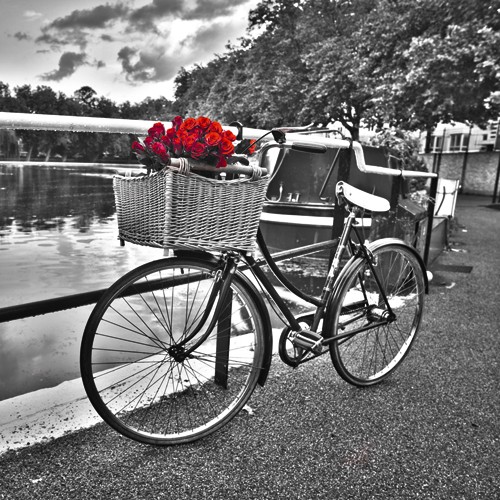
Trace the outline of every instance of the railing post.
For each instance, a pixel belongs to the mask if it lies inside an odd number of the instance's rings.
[[[351,147],[348,149],[340,150],[339,159],[338,158],[339,165],[337,178],[337,182],[342,181],[348,182],[350,173],[352,153]],[[338,201],[335,197],[334,203],[332,233],[331,240],[339,239],[342,233],[344,225],[345,211],[344,207],[339,205]],[[335,248],[330,249],[329,266],[332,264],[335,253]]]
[[[337,178],[337,182],[342,181],[348,182],[349,180],[351,164],[352,153],[351,149],[345,149],[340,151],[339,160],[339,165]],[[335,201],[333,213],[334,217],[332,229],[332,239],[339,238],[342,233],[344,222],[345,211],[344,207],[339,206],[337,198]]]
[[[431,181],[428,206],[427,207],[427,227],[425,243],[423,259],[426,266],[428,265],[429,256],[433,225],[435,206],[437,193],[438,177],[432,177]]]
[[[498,151],[498,160],[496,176],[494,185],[493,196],[492,202],[493,204],[497,202],[498,195],[498,191],[500,176],[500,148]]]
[[[228,385],[229,357],[231,326],[232,304],[232,290],[229,289],[224,300],[225,300],[222,311],[217,323],[216,350],[215,370],[214,379],[216,384],[227,390]]]

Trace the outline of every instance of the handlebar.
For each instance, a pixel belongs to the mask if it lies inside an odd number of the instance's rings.
[[[254,169],[259,169],[261,176],[267,175],[267,169],[259,167],[255,167],[238,164],[230,164],[225,167],[215,167],[195,160],[189,159],[189,165],[193,171],[201,171],[221,174],[222,173],[241,174],[249,176],[254,176]],[[170,166],[178,169],[181,165],[181,159],[177,158],[170,158]]]
[[[327,149],[326,145],[321,144],[305,143],[293,142],[290,149],[294,150],[309,153],[326,153]]]
[[[341,149],[347,149],[351,148],[354,154],[357,168],[364,173],[393,176],[435,178],[438,174],[426,172],[397,169],[366,164],[362,146],[359,142],[338,138],[332,138],[308,137],[307,143],[304,140],[304,136],[297,132],[304,131],[304,129],[296,129],[292,132],[284,136],[285,129],[274,129],[279,130],[284,134],[273,146],[283,148],[289,148],[311,153],[324,153],[328,148]]]

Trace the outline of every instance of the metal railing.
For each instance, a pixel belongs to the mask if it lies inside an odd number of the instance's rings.
[[[154,122],[151,121],[67,116],[0,112],[0,129],[48,130],[59,131],[134,134],[143,137]],[[368,173],[403,178],[409,178],[422,177],[431,179],[430,199],[435,200],[437,189],[437,174],[417,171],[409,171],[366,164],[362,147],[359,142],[341,139],[289,133],[287,137],[287,142],[293,142],[321,144],[331,148],[346,149],[352,148],[354,153],[357,167],[364,173]],[[96,290],[90,292],[68,295],[67,296],[0,308],[0,322],[6,322],[92,304],[96,302],[106,290]],[[294,256],[305,255],[323,248],[329,248],[332,243],[315,244],[272,255],[275,261],[285,260]],[[429,251],[434,209],[434,205],[431,201],[428,208],[428,225],[424,257],[426,263]],[[243,128],[243,139],[257,139],[269,131],[259,129]],[[81,163],[57,162],[57,165],[74,166],[87,166],[89,163]],[[223,126],[237,134],[237,128]],[[165,123],[166,128],[171,124]],[[42,162],[30,162],[39,164]],[[48,165],[47,161],[42,164]]]

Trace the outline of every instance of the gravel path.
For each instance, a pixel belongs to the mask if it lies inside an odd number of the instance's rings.
[[[368,390],[351,387],[338,377],[327,357],[293,370],[274,360],[266,387],[256,391],[249,403],[254,413],[243,412],[227,427],[213,436],[193,444],[170,448],[149,447],[123,438],[103,424],[71,434],[44,444],[9,452],[0,457],[0,499],[241,499],[500,499],[500,371],[499,367],[500,293],[500,211],[486,207],[490,199],[461,196],[456,210],[458,226],[452,237],[452,250],[442,255],[438,264],[473,266],[471,273],[436,271],[427,302],[426,314],[420,337],[402,367],[386,382]]]

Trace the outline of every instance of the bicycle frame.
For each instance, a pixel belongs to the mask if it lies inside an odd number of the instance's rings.
[[[258,232],[258,244],[264,258],[264,262],[257,262],[253,256],[242,253],[228,253],[223,256],[225,264],[221,270],[218,285],[212,291],[204,314],[197,327],[181,342],[171,349],[170,354],[179,359],[187,357],[199,347],[209,336],[215,326],[220,312],[225,302],[230,283],[240,259],[246,263],[245,268],[250,269],[258,281],[262,285],[286,319],[292,330],[299,332],[303,330],[299,322],[264,272],[261,267],[263,263],[268,264],[276,277],[285,287],[297,296],[315,306],[314,320],[310,330],[315,332],[324,316],[325,310],[331,295],[335,281],[340,271],[340,264],[346,249],[352,256],[354,252],[354,244],[350,238],[351,230],[355,225],[356,212],[353,208],[349,213],[340,238],[324,242],[325,247],[336,247],[335,254],[319,299],[304,293],[292,284],[279,269],[270,253],[260,230]],[[214,313],[205,332],[196,343],[186,350],[183,348],[203,329],[218,297],[219,297]]]
[[[351,230],[354,226],[356,214],[354,210],[349,213],[340,238],[326,242],[325,245],[332,246],[336,245],[337,248],[319,299],[304,293],[294,286],[283,274],[276,265],[266,246],[260,230],[258,236],[258,242],[265,261],[273,272],[278,280],[289,290],[297,296],[310,303],[316,307],[313,323],[311,327],[311,331],[316,331],[323,316],[328,302],[332,292],[335,281],[340,271],[340,264],[346,250],[352,255],[354,251],[354,244],[350,238]],[[252,256],[246,256],[244,259],[256,277],[274,301],[287,320],[291,328],[295,331],[300,331],[302,328],[299,323],[259,265]]]
[[[378,275],[370,252],[363,243],[355,244],[351,237],[351,231],[354,230],[357,240],[361,242],[360,235],[356,228],[355,220],[359,210],[353,206],[348,213],[340,238],[324,242],[324,247],[331,247],[336,246],[335,254],[327,275],[320,298],[314,297],[306,294],[294,286],[283,274],[270,254],[260,231],[258,235],[258,244],[264,258],[264,262],[268,265],[280,283],[297,296],[315,306],[315,312],[306,316],[313,316],[312,324],[306,332],[311,333],[316,333],[325,315],[326,310],[329,304],[342,268],[341,263],[346,251],[349,258],[360,256],[364,257],[377,284],[381,296],[381,300],[386,308],[383,315],[377,316],[377,311],[373,310],[373,321],[366,326],[347,333],[338,333],[327,339],[320,338],[322,347],[327,346],[333,342],[349,338],[359,333],[388,324],[394,320],[395,316]],[[244,256],[243,258],[257,279],[285,317],[291,330],[299,333],[304,331],[299,319],[305,315],[295,317],[265,273],[261,268],[261,262],[257,262],[252,256]],[[366,292],[362,286],[363,300],[347,306],[354,311],[361,306],[365,308],[368,303]],[[305,362],[325,352],[321,351],[299,362]],[[356,321],[358,317],[353,317],[350,322]]]

